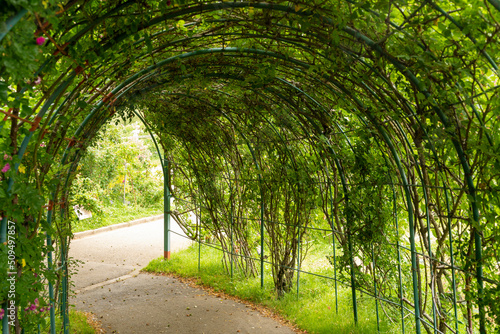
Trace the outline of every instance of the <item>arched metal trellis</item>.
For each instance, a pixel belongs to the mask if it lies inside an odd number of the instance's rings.
[[[0,125],[0,145],[3,152],[0,241],[2,245],[2,331],[38,328],[45,322],[51,333],[68,331],[68,278],[67,255],[70,238],[69,190],[79,162],[100,129],[115,116],[140,118],[152,136],[161,161],[165,182],[165,259],[170,258],[169,239],[171,213],[178,207],[195,209],[198,221],[191,238],[202,244],[201,233],[213,234],[229,273],[260,274],[262,287],[271,282],[279,297],[295,288],[300,299],[300,283],[306,273],[333,282],[338,313],[338,287],[350,292],[354,322],[360,322],[358,306],[368,296],[375,306],[377,327],[397,332],[471,333],[499,329],[500,317],[495,301],[500,298],[498,240],[500,152],[498,80],[500,3],[496,0],[465,2],[382,1],[370,3],[350,1],[178,1],[43,2],[39,4],[7,1],[0,26],[0,96],[4,118]],[[17,286],[44,297],[51,307],[46,320],[31,324],[23,311],[29,301],[19,297],[21,292],[8,293]],[[311,268],[304,247],[310,241],[325,247],[324,269]],[[321,233],[332,233],[327,245],[319,243]],[[56,317],[60,316],[63,324],[56,329]]]

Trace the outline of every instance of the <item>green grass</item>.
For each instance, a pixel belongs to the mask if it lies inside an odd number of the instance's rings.
[[[74,310],[70,310],[70,333],[75,334],[95,334],[96,332],[92,326],[87,322],[87,318],[85,314],[82,312]]]
[[[72,309],[70,309],[69,314],[69,334],[96,334],[96,330],[89,324],[86,314],[82,312]],[[60,317],[56,315],[56,332],[58,333],[62,331],[62,322]],[[49,327],[50,321],[47,317],[47,327],[41,329],[41,333],[50,333],[50,329]]]
[[[156,215],[163,213],[163,207],[154,207],[148,208],[132,205],[126,206],[122,204],[111,207],[105,207],[102,215],[94,216],[91,218],[77,221],[72,227],[73,233],[89,230],[130,221],[141,218]]]
[[[233,279],[224,271],[221,261],[221,252],[202,245],[201,271],[198,271],[198,246],[196,245],[185,250],[174,253],[170,261],[165,261],[161,258],[153,260],[143,270],[148,272],[177,274],[183,277],[197,277],[199,283],[240,298],[267,306],[305,330],[310,333],[377,333],[375,303],[372,298],[358,295],[358,326],[354,324],[352,308],[352,296],[349,288],[338,286],[338,314],[335,305],[335,290],[333,281],[303,273],[300,276],[300,294],[298,299],[296,286],[281,299],[277,299],[274,293],[270,267],[266,268],[265,283],[264,290],[260,286],[260,277],[246,278],[236,272]],[[390,329],[387,320],[382,319],[380,324],[382,333],[399,333],[399,328]],[[384,314],[380,309],[381,318]]]

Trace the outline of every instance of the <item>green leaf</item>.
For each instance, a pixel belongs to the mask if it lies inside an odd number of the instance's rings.
[[[81,100],[80,99],[77,103],[78,107],[82,108],[83,110],[86,106],[87,108],[87,103],[85,101]]]
[[[8,98],[9,88],[8,90],[8,85],[4,82],[0,82],[0,100],[6,102]]]

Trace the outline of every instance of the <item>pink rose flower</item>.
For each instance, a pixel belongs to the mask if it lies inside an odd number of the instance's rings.
[[[40,37],[36,38],[36,44],[39,45],[43,45],[45,42],[45,38],[43,37]]]
[[[42,81],[42,79],[39,75],[35,81],[34,80],[34,85],[39,85]]]
[[[3,168],[1,171],[5,173],[6,172],[10,169],[10,164],[7,163]]]
[[[0,320],[2,320],[4,316],[5,312],[3,308],[1,309],[0,310]]]

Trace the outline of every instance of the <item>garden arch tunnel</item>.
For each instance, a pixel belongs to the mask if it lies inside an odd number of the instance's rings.
[[[82,155],[107,122],[118,115],[125,119],[138,115],[157,138],[165,159],[164,169],[175,188],[166,187],[166,199],[172,189],[181,206],[196,206],[205,228],[218,237],[229,270],[234,264],[248,274],[259,273],[264,284],[264,264],[269,262],[277,294],[291,289],[294,268],[301,268],[302,244],[324,230],[332,231],[333,281],[352,288],[353,314],[357,320],[356,292],[362,291],[399,314],[400,331],[457,332],[493,330],[500,322],[497,301],[500,295],[498,258],[499,172],[498,25],[500,5],[498,1],[451,2],[381,1],[376,3],[319,1],[229,2],[201,1],[85,1],[26,3],[8,2],[3,13],[0,95],[5,116],[1,125],[3,159],[1,199],[3,267],[17,273],[18,290],[37,282],[37,290],[46,291],[32,272],[45,278],[50,303],[60,306],[51,310],[50,329],[55,332],[55,315],[60,312],[67,332],[67,249],[69,242],[69,188]],[[2,298],[5,311],[12,299],[22,311],[29,301],[25,298],[8,296],[9,286],[5,276]],[[7,261],[15,229],[15,259],[25,259],[28,268]],[[199,227],[185,226],[192,237],[200,239]],[[368,273],[358,270],[355,259],[371,267]],[[21,327],[34,326],[20,313]],[[260,258],[254,258],[252,248],[260,244]],[[8,318],[3,318],[3,333],[9,332]],[[62,266],[53,266],[53,251]],[[48,268],[42,257],[48,256]]]

